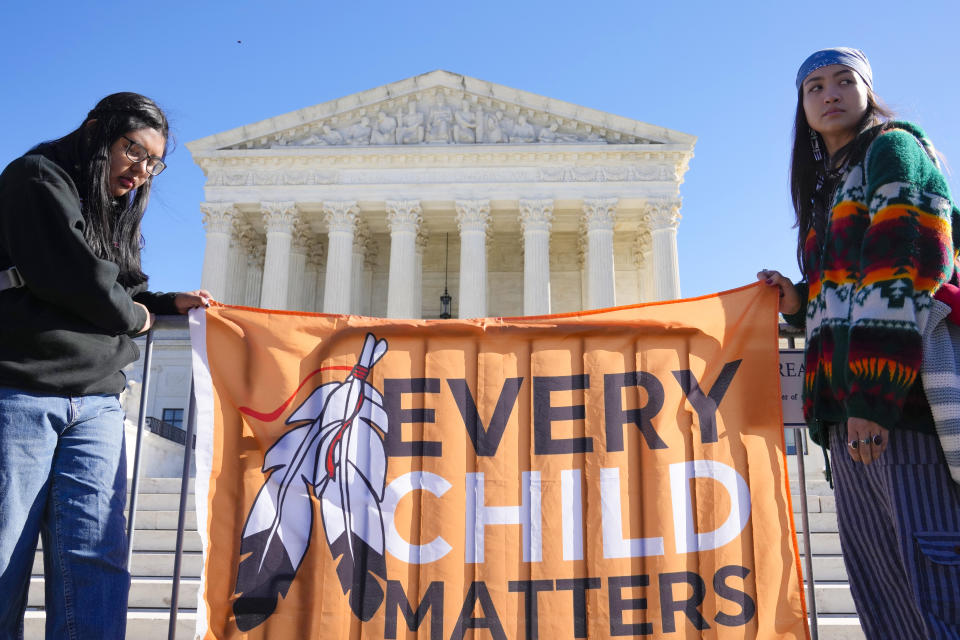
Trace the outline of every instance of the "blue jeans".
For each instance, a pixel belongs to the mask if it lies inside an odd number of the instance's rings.
[[[130,578],[126,566],[127,541],[125,531],[126,468],[123,439],[123,414],[117,396],[54,396],[0,386],[0,640],[12,640],[20,636],[38,535],[42,537],[45,581],[46,638],[124,639]]]

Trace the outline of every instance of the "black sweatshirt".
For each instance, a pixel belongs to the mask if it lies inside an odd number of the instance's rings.
[[[16,266],[25,282],[24,287],[0,291],[0,385],[61,395],[116,394],[125,388],[125,377],[121,369],[138,358],[139,353],[130,336],[136,335],[147,320],[143,309],[133,305],[136,300],[155,313],[168,314],[177,313],[172,301],[176,295],[145,292],[146,283],[129,289],[118,283],[119,266],[96,257],[85,240],[80,196],[71,175],[59,161],[57,150],[46,146],[43,151],[32,152],[10,163],[0,176],[0,270]]]

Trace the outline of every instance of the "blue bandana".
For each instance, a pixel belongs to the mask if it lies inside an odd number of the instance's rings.
[[[869,62],[863,52],[858,49],[842,47],[819,50],[810,55],[799,68],[796,79],[796,87],[799,91],[804,79],[815,70],[825,66],[836,64],[847,66],[857,72],[865,82],[868,88],[872,89],[872,72]]]

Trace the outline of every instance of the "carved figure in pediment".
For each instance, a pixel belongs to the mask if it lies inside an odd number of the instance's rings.
[[[588,126],[588,131],[586,137],[580,141],[589,143],[606,142],[605,138],[599,133],[595,131],[589,130]]]
[[[526,120],[526,116],[520,115],[518,120],[511,133],[509,139],[511,143],[519,142],[524,143],[533,142],[536,138],[536,130],[534,126]]]
[[[344,140],[343,136],[340,132],[329,125],[323,125],[322,129],[323,133],[322,138],[325,143],[331,145],[340,145],[344,144]]]
[[[431,108],[427,122],[426,142],[439,142],[446,143],[450,142],[450,131],[454,118],[453,111],[446,103],[442,94],[438,95],[436,104]]]
[[[484,143],[498,143],[504,141],[504,135],[501,126],[501,119],[503,115],[502,111],[493,112],[492,111],[483,113],[482,126],[483,124],[482,136],[478,131],[478,141],[482,140]]]
[[[327,144],[325,140],[319,136],[317,132],[312,132],[311,134],[297,142],[297,145],[302,146],[312,146],[323,145]]]
[[[371,135],[370,144],[395,144],[397,141],[397,119],[383,111],[379,111],[377,117],[377,123]]]
[[[424,123],[425,119],[423,114],[417,110],[417,104],[414,102],[409,102],[407,113],[402,116],[400,125],[397,132],[397,142],[401,144],[418,144],[424,142],[425,130]]]
[[[358,122],[347,128],[346,133],[348,144],[355,145],[365,145],[370,143],[372,129],[369,117],[363,116]]]
[[[558,133],[558,141],[562,142],[573,143],[584,142],[583,136],[580,135],[575,132],[569,133]]]
[[[503,141],[507,142],[510,138],[516,125],[515,121],[509,116],[505,115],[503,111],[497,111],[497,115],[499,122]]]
[[[557,142],[559,138],[558,130],[559,124],[554,121],[549,124],[548,126],[541,128],[537,136],[538,142],[545,143],[553,143]]]
[[[477,130],[480,116],[471,110],[469,101],[463,99],[462,104],[462,108],[454,113],[453,138],[454,142],[464,144],[473,143],[477,142]]]

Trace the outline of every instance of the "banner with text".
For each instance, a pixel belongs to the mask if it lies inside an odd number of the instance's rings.
[[[204,638],[282,638],[567,639],[650,635],[665,638],[806,638],[808,634],[786,474],[779,384],[776,294],[764,286],[752,285],[703,298],[554,316],[468,320],[398,320],[285,312],[218,306],[190,315],[198,414],[196,500],[204,555],[197,633]]]

